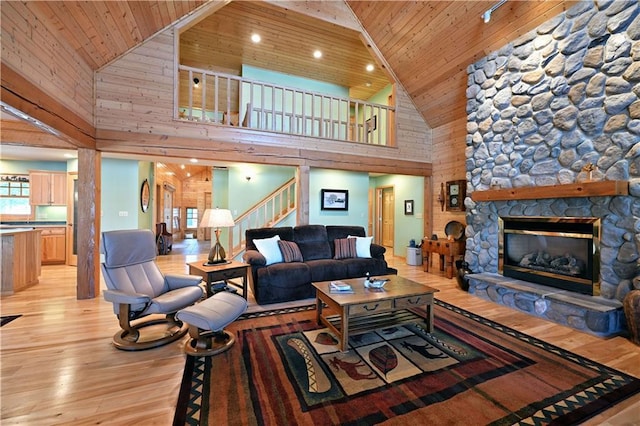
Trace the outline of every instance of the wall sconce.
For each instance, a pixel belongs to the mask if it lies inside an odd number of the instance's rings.
[[[444,211],[445,200],[445,196],[444,183],[441,183],[441,187],[440,192],[437,199],[441,206],[441,211]]]
[[[199,83],[200,81],[197,77],[193,79],[194,87],[197,88],[199,87]]]

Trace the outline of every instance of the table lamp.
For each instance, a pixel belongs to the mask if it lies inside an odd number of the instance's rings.
[[[235,224],[230,210],[214,208],[216,209],[206,209],[202,219],[200,223],[200,227],[207,228],[214,228],[216,243],[212,247],[209,254],[208,261],[204,266],[217,264],[228,263],[225,258],[226,254],[224,249],[220,243],[219,238],[221,227],[233,227]]]

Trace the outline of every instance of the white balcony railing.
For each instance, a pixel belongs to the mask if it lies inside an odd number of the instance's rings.
[[[244,78],[237,76],[213,72],[191,67],[179,66],[179,90],[176,114],[181,119],[249,128],[267,131],[387,146],[396,145],[392,139],[395,107],[348,98],[343,98]]]

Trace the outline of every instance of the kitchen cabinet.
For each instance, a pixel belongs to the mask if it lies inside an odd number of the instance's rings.
[[[49,228],[38,228],[42,230],[41,251],[41,264],[64,264],[66,261],[66,227],[51,227]]]
[[[55,205],[62,206],[67,204],[66,200],[67,196],[66,188],[67,184],[67,176],[66,172],[34,171],[30,171],[29,175],[30,185],[30,205]]]

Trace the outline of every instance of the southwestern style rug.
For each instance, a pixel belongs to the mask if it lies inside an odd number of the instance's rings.
[[[229,351],[214,357],[188,357],[173,424],[278,425],[300,424],[317,425],[338,425],[406,424],[413,422],[424,424],[472,424],[485,425],[576,424],[640,391],[640,380],[443,302],[435,301],[435,331],[431,335],[416,325],[396,326],[350,337],[348,352],[339,352],[335,336],[315,323],[315,311],[302,309],[277,315],[263,315],[237,321],[227,329],[236,333],[237,342]]]

